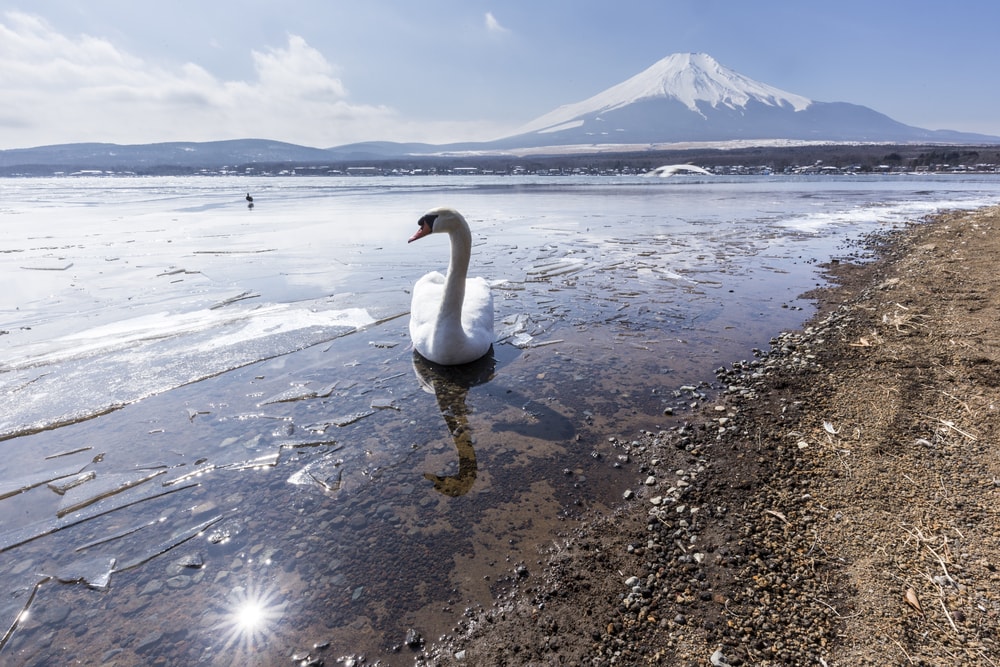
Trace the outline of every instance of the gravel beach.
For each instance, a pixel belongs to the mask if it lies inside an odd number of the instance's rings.
[[[875,256],[873,261],[839,261],[828,267],[834,286],[816,291],[819,313],[803,330],[775,336],[769,349],[748,351],[747,358],[718,371],[709,400],[701,401],[685,425],[658,432],[643,432],[613,442],[638,474],[615,516],[590,517],[512,579],[518,583],[489,609],[469,610],[454,632],[418,655],[416,662],[439,665],[659,664],[668,665],[994,665],[1000,662],[1000,458],[997,445],[1000,431],[1000,208],[946,214],[867,239],[859,256]]]

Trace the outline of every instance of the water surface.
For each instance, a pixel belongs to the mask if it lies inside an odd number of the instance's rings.
[[[1000,182],[988,177],[813,178],[533,178],[529,177],[8,179],[0,183],[0,418],[0,652],[22,664],[168,661],[172,664],[272,664],[298,652],[409,664],[414,653],[403,644],[409,628],[431,641],[454,625],[466,607],[486,604],[511,581],[532,574],[579,514],[613,505],[638,478],[625,452],[636,431],[670,424],[664,408],[682,412],[714,370],[803,321],[811,305],[798,296],[821,281],[817,264],[852,251],[851,238],[943,210],[996,203]],[[498,337],[492,356],[471,368],[447,371],[415,359],[406,331],[410,287],[421,274],[447,266],[447,240],[435,236],[406,245],[422,211],[444,203],[463,211],[474,229],[472,271],[494,284]]]

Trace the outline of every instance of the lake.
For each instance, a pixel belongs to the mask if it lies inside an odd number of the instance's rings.
[[[948,209],[981,207],[1000,200],[997,177],[884,175],[820,177],[443,177],[265,178],[209,177],[2,179],[0,186],[0,389],[0,657],[21,664],[272,664],[317,651],[332,660],[412,664],[417,635],[430,643],[453,627],[468,607],[484,606],[557,550],[579,516],[613,509],[640,478],[627,453],[638,430],[668,428],[715,395],[713,370],[767,346],[772,335],[800,326],[813,310],[802,294],[823,282],[820,265],[832,258],[865,255],[856,239]],[[471,273],[493,284],[497,338],[491,356],[467,368],[444,370],[414,356],[407,333],[410,288],[423,273],[448,266],[448,238],[435,235],[407,245],[422,212],[443,204],[463,212],[474,231]]]

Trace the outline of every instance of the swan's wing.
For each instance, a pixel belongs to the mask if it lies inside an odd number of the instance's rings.
[[[411,316],[421,321],[432,320],[436,319],[439,311],[444,289],[445,277],[440,273],[435,271],[424,275],[414,284],[411,300]]]
[[[415,348],[426,356],[431,348],[436,323],[443,295],[445,278],[440,272],[431,272],[423,276],[415,283],[412,291],[409,327],[410,336]]]
[[[442,290],[445,282],[445,276],[437,271],[432,271],[419,278],[413,287],[413,294],[415,295],[420,291],[427,289],[431,289]]]
[[[463,328],[470,337],[481,341],[488,340],[491,345],[494,337],[494,314],[493,297],[488,282],[482,278],[467,279],[465,300],[463,306]]]
[[[486,353],[494,341],[494,320],[492,295],[487,282],[481,278],[467,280],[460,322],[439,316],[444,289],[445,277],[435,272],[426,275],[414,285],[409,328],[414,348],[425,357],[438,363],[447,364],[465,363],[477,359]]]

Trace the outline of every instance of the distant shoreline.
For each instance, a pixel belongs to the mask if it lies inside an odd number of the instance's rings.
[[[99,176],[309,176],[386,175],[415,171],[432,174],[460,174],[571,173],[578,172],[589,174],[644,173],[665,164],[690,163],[704,168],[735,167],[734,174],[759,173],[763,169],[782,174],[788,169],[831,168],[850,173],[969,173],[1000,174],[1000,145],[819,144],[800,146],[747,146],[735,148],[694,148],[663,150],[607,150],[548,155],[430,155],[390,156],[373,154],[339,155],[331,151],[329,159],[258,156],[234,147],[214,153],[207,149],[178,155],[174,148],[165,153],[155,145],[128,147],[129,151],[114,151],[111,145],[100,151],[92,149],[85,155],[73,155],[73,145],[65,146],[59,155],[33,153],[36,149],[0,151],[0,177],[51,177],[77,175]]]

